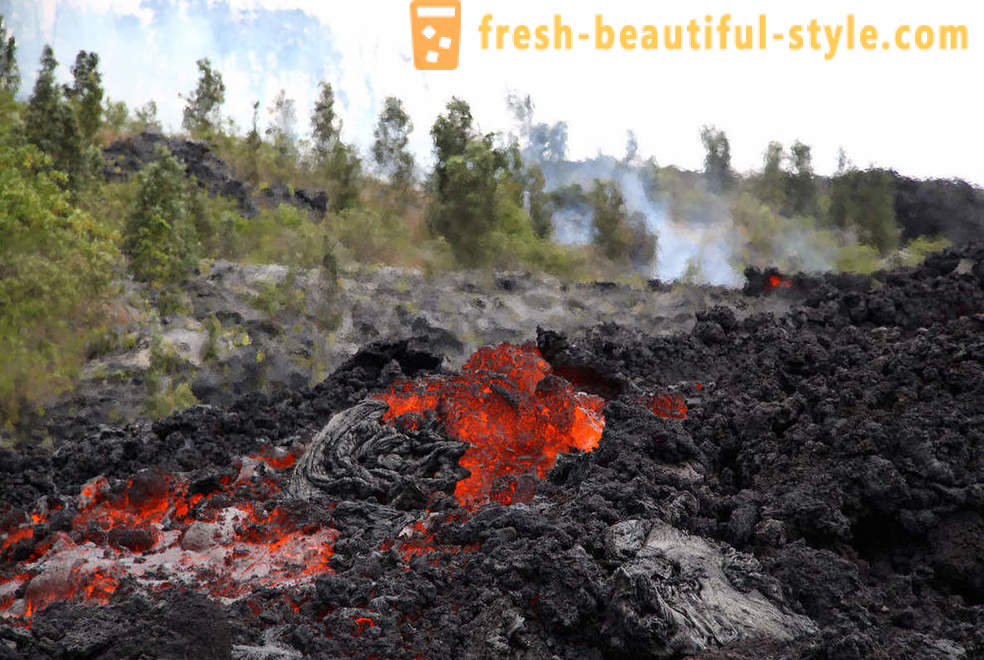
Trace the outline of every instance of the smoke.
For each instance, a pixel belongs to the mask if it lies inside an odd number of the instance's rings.
[[[184,102],[180,97],[194,91],[198,74],[195,61],[206,56],[223,76],[227,98],[221,112],[232,119],[241,131],[251,123],[253,101],[260,100],[263,118],[282,88],[295,103],[302,133],[309,131],[309,118],[321,79],[332,81],[338,91],[338,105],[351,138],[372,134],[372,122],[377,112],[377,99],[367,76],[347,74],[342,70],[343,55],[334,33],[319,19],[299,10],[237,9],[229,0],[144,0],[138,3],[119,0],[22,2],[15,0],[0,0],[0,15],[4,15],[18,41],[18,58],[23,76],[22,95],[30,95],[44,43],[51,43],[60,62],[58,76],[67,81],[69,66],[78,50],[98,52],[105,91],[115,101],[124,101],[131,110],[155,99],[165,130],[179,130]]]
[[[665,202],[647,193],[640,167],[608,156],[600,155],[594,158],[577,162],[563,161],[536,161],[544,171],[548,191],[579,184],[586,192],[591,190],[596,179],[614,181],[620,186],[629,214],[641,214],[648,230],[658,237],[657,253],[651,276],[666,281],[680,280],[698,268],[700,280],[708,283],[733,286],[742,283],[743,277],[729,247],[736,233],[725,208],[720,209],[715,218],[686,218],[678,222],[672,218]],[[554,215],[555,239],[562,244],[586,244],[592,241],[591,209],[584,206],[560,209]]]

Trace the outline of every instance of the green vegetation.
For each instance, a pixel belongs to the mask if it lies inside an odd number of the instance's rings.
[[[927,256],[941,251],[953,245],[948,239],[936,236],[922,236],[914,239],[908,244],[904,250],[903,264],[907,266],[916,266],[923,262]]]
[[[68,175],[68,185],[73,190],[79,188],[83,163],[83,149],[78,118],[64,98],[61,88],[55,83],[55,70],[58,64],[50,47],[46,46],[43,52],[40,72],[24,115],[26,134],[29,142],[51,158],[54,168]]]
[[[17,110],[7,90],[0,95],[0,185],[0,346],[0,427],[15,425],[20,415],[69,387],[84,359],[86,344],[103,330],[105,315],[102,306],[112,292],[111,285],[119,258],[116,235],[94,217],[73,205],[66,190],[67,176],[55,169],[53,159],[19,137]]]
[[[259,292],[252,300],[252,306],[272,317],[283,311],[299,314],[304,311],[306,300],[306,294],[298,285],[297,279],[298,274],[296,269],[290,268],[283,279],[279,281],[263,281],[258,285]]]
[[[73,84],[65,89],[65,94],[69,102],[73,107],[74,113],[77,118],[82,139],[87,143],[91,143],[101,126],[103,109],[102,105],[103,91],[101,84],[101,75],[98,70],[99,56],[95,53],[80,51],[72,68]]]
[[[551,198],[546,192],[546,181],[542,169],[537,165],[533,165],[528,169],[527,178],[528,207],[531,225],[534,232],[539,238],[549,239],[553,232],[553,224],[552,219],[554,208]]]

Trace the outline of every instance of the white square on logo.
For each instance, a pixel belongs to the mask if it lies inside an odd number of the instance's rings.
[[[439,47],[445,50],[450,49],[452,44],[452,40],[447,37],[442,37],[439,41]]]
[[[439,58],[439,54],[435,51],[428,51],[425,58],[427,62],[433,64],[437,62]]]
[[[430,24],[423,29],[422,34],[428,39],[432,39],[436,33],[436,31]]]

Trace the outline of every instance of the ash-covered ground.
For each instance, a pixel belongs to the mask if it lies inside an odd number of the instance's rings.
[[[249,394],[226,407],[200,406],[153,423],[101,429],[47,449],[0,450],[0,527],[5,530],[0,578],[17,589],[1,592],[0,657],[562,657],[981,657],[984,646],[984,245],[972,245],[938,254],[916,269],[858,277],[797,278],[772,293],[794,303],[788,313],[739,314],[722,304],[700,312],[691,331],[664,336],[610,323],[568,334],[530,327],[529,335],[552,370],[536,393],[567,380],[578,390],[603,398],[604,430],[595,450],[560,455],[544,481],[527,474],[512,481],[510,495],[465,508],[454,496],[463,446],[449,437],[439,416],[386,427],[378,403],[365,402],[401,378],[437,377],[448,369],[428,340],[372,343],[315,387]],[[251,564],[229,577],[220,565],[183,582],[158,547],[169,537],[190,555],[226,547],[225,564],[233,566],[265,542],[275,555],[281,538],[329,531],[332,546],[322,565],[301,562],[308,580],[271,582]],[[186,505],[155,520],[160,530],[118,527],[100,537],[98,525],[82,526],[99,500],[148,511],[159,496]],[[666,390],[686,397],[687,418],[657,415],[640,402],[650,393]],[[251,503],[254,518],[223,532],[211,512],[229,510],[230,503]],[[120,572],[109,587],[71,581],[72,567],[95,566]],[[59,551],[78,560],[59,581],[43,562]],[[305,446],[325,449],[287,468],[283,448],[299,454]],[[59,599],[49,591],[60,585],[84,586]],[[219,595],[207,578],[230,580]],[[207,524],[217,535],[198,538]]]

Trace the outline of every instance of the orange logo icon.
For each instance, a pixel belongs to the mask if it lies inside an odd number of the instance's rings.
[[[461,26],[461,4],[459,0],[414,0],[411,4],[411,25],[413,37],[414,62],[418,70],[453,70],[458,67]]]

